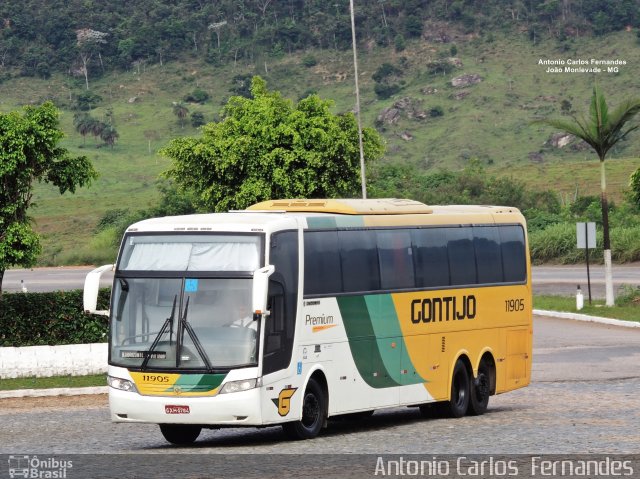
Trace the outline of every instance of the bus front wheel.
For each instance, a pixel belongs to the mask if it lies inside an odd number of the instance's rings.
[[[320,432],[325,422],[327,415],[327,401],[324,391],[318,382],[313,378],[309,380],[303,399],[302,415],[301,420],[282,424],[283,430],[290,439],[300,440],[315,438]]]
[[[169,442],[176,445],[188,445],[194,443],[197,438],[200,434],[202,428],[200,426],[179,424],[160,424],[160,430],[165,439]]]
[[[455,365],[452,377],[451,392],[450,400],[448,404],[448,411],[449,415],[455,418],[459,418],[466,415],[470,401],[470,379],[468,371],[463,361],[458,360]]]

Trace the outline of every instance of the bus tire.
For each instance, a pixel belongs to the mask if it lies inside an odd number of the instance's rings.
[[[465,416],[469,407],[470,397],[470,386],[471,384],[468,371],[463,361],[459,359],[456,363],[453,371],[452,378],[450,401],[448,403],[448,413],[451,417],[458,418]]]
[[[176,445],[188,445],[193,444],[200,434],[202,428],[196,425],[174,424],[160,424],[160,430],[165,439],[169,442]]]
[[[471,391],[469,407],[469,413],[472,415],[481,415],[485,413],[487,409],[491,392],[491,369],[483,359],[479,365],[477,377],[471,382]]]
[[[299,421],[289,422],[282,425],[284,433],[291,439],[298,440],[310,439],[316,437],[320,432],[325,423],[327,415],[327,400],[324,392],[321,386],[315,379],[311,378],[308,383],[303,398],[302,416]]]

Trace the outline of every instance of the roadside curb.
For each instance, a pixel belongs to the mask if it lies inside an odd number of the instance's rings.
[[[98,387],[64,388],[34,389],[12,390],[0,391],[0,399],[10,398],[33,397],[67,396],[85,395],[104,394],[108,393],[108,386],[100,386]]]
[[[548,310],[542,310],[534,309],[532,314],[557,318],[567,319],[597,323],[623,327],[636,328],[640,328],[640,322],[635,322],[587,315],[576,313],[552,311]]]

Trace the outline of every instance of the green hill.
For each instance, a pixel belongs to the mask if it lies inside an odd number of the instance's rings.
[[[479,159],[490,172],[516,177],[534,188],[551,188],[567,199],[577,194],[597,194],[599,186],[598,163],[590,151],[572,143],[562,148],[545,145],[553,131],[530,123],[536,118],[586,111],[593,82],[597,80],[613,105],[626,97],[637,96],[640,47],[635,30],[603,35],[532,41],[529,30],[480,35],[446,23],[427,24],[422,38],[406,40],[404,51],[372,41],[359,46],[363,119],[366,125],[375,125],[388,142],[384,163],[409,165],[419,170],[460,169],[471,159]],[[12,77],[0,82],[0,110],[7,111],[52,98],[62,111],[62,125],[66,135],[64,145],[74,153],[88,155],[101,175],[92,187],[64,197],[46,186],[37,187],[36,206],[31,212],[44,239],[43,265],[78,260],[78,254],[90,240],[100,216],[111,209],[143,209],[157,201],[156,179],[169,163],[155,152],[170,139],[182,135],[198,135],[187,118],[182,128],[171,107],[198,88],[210,96],[204,104],[187,103],[190,112],[202,112],[207,122],[216,119],[223,104],[238,84],[238,76],[262,75],[270,87],[295,100],[311,92],[335,101],[335,111],[346,111],[354,108],[352,56],[350,50],[308,49],[295,52],[214,65],[196,57],[159,63],[152,62],[124,71],[114,69],[91,81],[91,91],[103,98],[90,115],[103,119],[110,112],[120,137],[113,148],[96,143],[91,134],[84,138],[74,131],[73,119],[78,97],[83,91],[84,79],[53,72],[48,79]],[[640,166],[640,136],[636,133],[614,151],[607,163],[611,196],[620,200],[631,173]],[[539,61],[583,59],[592,67],[591,60],[621,60],[627,64],[618,66],[618,72],[584,73],[547,73],[548,66]],[[387,85],[399,89],[392,97],[380,100],[373,76],[386,62],[395,68],[385,80]],[[473,83],[465,87],[454,87],[451,80],[464,76]]]

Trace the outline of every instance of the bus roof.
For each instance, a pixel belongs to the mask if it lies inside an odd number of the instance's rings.
[[[247,210],[273,211],[326,213],[356,215],[368,215],[381,214],[385,215],[396,214],[429,214],[433,212],[431,208],[420,202],[407,199],[383,198],[385,199],[289,199],[264,201],[248,207]]]
[[[428,206],[418,201],[389,198],[385,199],[307,199],[273,200],[258,203],[240,211],[154,218],[140,221],[129,226],[126,232],[149,232],[240,231],[270,231],[286,228],[295,228],[297,223],[296,217],[306,218],[306,228],[328,227],[332,225],[336,227],[388,226],[409,225],[471,224],[475,223],[514,222],[523,223],[524,219],[517,208],[498,206],[458,205]]]
[[[486,214],[509,213],[519,213],[518,209],[513,207],[497,206],[459,205],[428,206],[418,201],[407,199],[384,198],[382,199],[292,199],[270,200],[254,204],[246,209],[250,211],[275,212],[319,213],[352,215],[405,215],[428,214]]]

